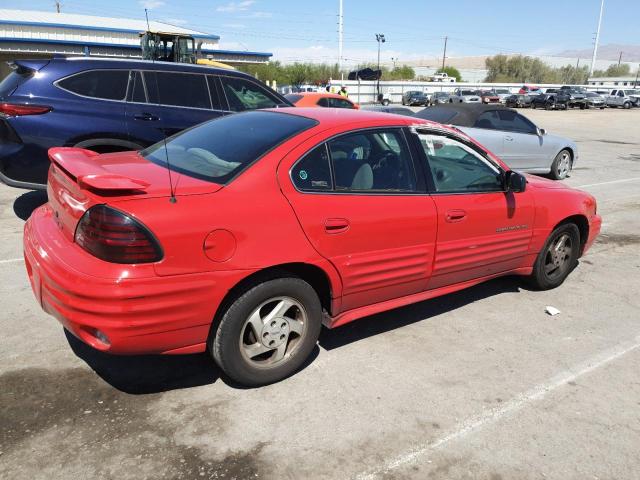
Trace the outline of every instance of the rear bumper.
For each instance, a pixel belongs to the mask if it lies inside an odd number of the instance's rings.
[[[80,249],[77,245],[68,241],[51,218],[50,211],[46,205],[35,211],[25,225],[24,236],[24,252],[25,262],[32,289],[43,310],[54,317],[67,329],[82,341],[99,350],[119,354],[193,353],[204,351],[214,313],[239,272],[211,272],[183,275],[129,278],[123,273],[120,278],[101,278],[73,267],[62,258],[67,251]],[[114,265],[114,269],[127,273],[127,265]],[[109,340],[104,342],[102,334]]]

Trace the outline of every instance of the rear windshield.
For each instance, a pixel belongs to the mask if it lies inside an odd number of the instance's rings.
[[[302,95],[294,94],[289,94],[285,95],[285,98],[290,101],[290,102],[295,104],[298,101],[303,97]]]
[[[29,79],[34,72],[31,70],[27,70],[21,69],[17,71],[13,71],[0,82],[0,98],[4,99],[10,96],[18,87]]]
[[[445,124],[451,123],[451,120],[458,114],[455,110],[440,108],[427,108],[417,113],[415,116],[424,119],[433,121],[438,123]]]
[[[166,150],[164,140],[140,152],[142,156],[156,164],[166,166],[168,157],[171,170],[193,177],[217,183],[226,183],[269,151],[289,138],[317,124],[315,120],[295,115],[273,112],[250,111],[245,113],[229,115],[197,126],[182,132],[166,140]]]

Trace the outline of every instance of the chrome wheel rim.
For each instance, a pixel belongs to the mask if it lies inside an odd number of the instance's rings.
[[[551,243],[547,250],[545,255],[544,272],[547,277],[553,280],[563,275],[569,268],[573,250],[573,242],[571,236],[565,233],[561,235]]]
[[[261,368],[267,368],[278,366],[287,361],[298,348],[306,332],[307,320],[307,314],[301,303],[290,297],[282,296],[268,299],[256,308],[244,322],[240,336],[240,351],[245,360],[253,366]]]
[[[570,156],[567,152],[563,152],[560,157],[557,168],[558,172],[558,176],[561,178],[565,178],[569,172],[571,163]]]

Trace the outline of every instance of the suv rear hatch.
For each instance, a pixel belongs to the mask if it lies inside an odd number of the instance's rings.
[[[76,227],[83,214],[91,207],[98,204],[108,204],[114,201],[131,200],[171,196],[169,173],[176,196],[210,193],[218,191],[222,185],[171,172],[168,169],[150,162],[136,152],[121,152],[102,155],[89,150],[67,147],[57,147],[49,150],[51,165],[49,172],[47,190],[49,202],[55,221],[68,239],[73,242]]]

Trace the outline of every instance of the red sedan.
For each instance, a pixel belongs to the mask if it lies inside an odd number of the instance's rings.
[[[36,210],[25,225],[24,248],[27,271],[38,303],[78,338],[99,350],[121,354],[179,354],[209,351],[219,366],[236,382],[255,386],[277,381],[297,371],[315,346],[322,324],[332,328],[368,315],[449,293],[501,275],[524,275],[538,289],[558,287],[599,233],[601,223],[593,196],[549,180],[518,174],[461,132],[433,123],[408,117],[351,110],[287,108],[236,114],[200,125],[140,152],[101,154],[77,148],[52,148],[48,187],[49,203]]]

